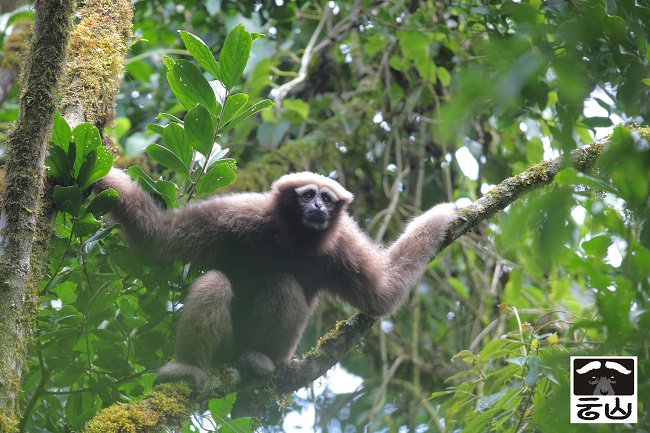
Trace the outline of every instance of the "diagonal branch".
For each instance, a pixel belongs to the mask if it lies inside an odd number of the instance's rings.
[[[569,157],[559,157],[552,160],[542,162],[515,176],[506,179],[481,198],[459,211],[460,218],[450,228],[449,233],[438,253],[485,220],[502,210],[522,196],[551,183],[555,175],[564,168],[571,166],[582,172],[589,170],[602,154],[606,141],[601,141],[588,144],[572,152]],[[273,381],[278,392],[291,392],[306,386],[324,374],[331,368],[351,349],[361,340],[377,320],[359,313],[338,326],[335,330],[321,339],[317,348],[308,354],[301,360],[295,360],[285,367]]]
[[[298,76],[292,80],[284,84],[277,89],[275,99],[274,97],[275,103],[278,108],[281,107],[281,103],[285,96],[296,86],[306,79],[309,64],[313,55],[313,50],[315,43],[319,36],[330,13],[330,9],[329,6],[325,6],[320,20],[306,47],[301,60]]]
[[[94,432],[98,425],[103,426],[101,431],[108,433],[122,431],[118,429],[108,430],[104,426],[122,423],[129,418],[136,418],[145,406],[147,413],[154,413],[166,422],[179,424],[185,416],[203,400],[222,397],[230,393],[250,388],[262,389],[280,394],[290,393],[309,385],[323,375],[339,361],[346,353],[360,342],[378,319],[359,313],[347,320],[340,322],[335,329],[320,339],[317,347],[302,359],[295,359],[283,366],[270,378],[254,382],[240,382],[238,372],[229,366],[216,369],[209,382],[199,396],[191,396],[187,384],[164,384],[157,387],[140,402],[121,406],[116,410],[108,409],[100,412],[86,428],[86,432]],[[482,221],[489,218],[515,201],[521,196],[552,182],[555,175],[563,168],[571,166],[580,171],[587,171],[592,167],[602,153],[606,140],[584,146],[571,153],[569,157],[562,157],[539,163],[519,175],[506,179],[483,197],[459,211],[460,218],[451,226],[448,235],[439,252],[476,226]],[[182,404],[182,410],[178,410],[174,416],[168,416],[168,408],[157,405],[155,400],[161,391],[161,386],[167,387],[165,393],[172,389],[181,390],[176,392],[176,403]],[[161,424],[156,424],[155,429],[141,428],[133,431],[142,432],[159,431]]]

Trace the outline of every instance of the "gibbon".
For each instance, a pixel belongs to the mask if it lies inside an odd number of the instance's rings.
[[[112,169],[107,176],[95,184],[95,192],[114,187],[120,196],[110,216],[124,226],[127,243],[138,252],[158,262],[178,260],[192,263],[207,271],[194,281],[185,300],[176,334],[175,363],[160,368],[157,383],[189,379],[199,391],[212,368],[220,363],[237,362],[241,375],[251,378],[265,377],[291,358],[321,293],[328,293],[347,302],[365,314],[376,317],[393,314],[401,306],[446,237],[449,226],[458,216],[454,204],[440,204],[412,220],[398,239],[388,248],[374,244],[345,210],[354,196],[334,180],[311,172],[294,173],[280,177],[266,193],[242,193],[215,197],[188,205],[172,212],[165,211],[122,170]]]

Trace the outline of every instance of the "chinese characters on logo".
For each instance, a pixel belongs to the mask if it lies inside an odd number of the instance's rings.
[[[571,423],[637,423],[637,378],[636,357],[571,357]]]

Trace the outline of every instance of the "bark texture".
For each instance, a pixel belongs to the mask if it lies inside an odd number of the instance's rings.
[[[24,364],[26,345],[33,325],[38,304],[34,287],[29,284],[32,269],[41,265],[32,261],[37,230],[37,215],[40,205],[45,174],[44,161],[57,103],[57,88],[62,75],[71,28],[75,2],[70,0],[41,0],[35,2],[35,19],[31,50],[25,66],[25,72],[19,116],[15,126],[8,136],[8,158],[6,166],[6,189],[2,199],[2,210],[0,217],[0,412],[0,432],[14,432],[19,418],[18,403],[18,393]]]

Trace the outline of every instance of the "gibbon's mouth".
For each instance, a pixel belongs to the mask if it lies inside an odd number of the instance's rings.
[[[303,219],[306,226],[313,229],[320,230],[326,229],[328,225],[328,217],[326,213],[321,211],[316,210],[314,211],[308,212],[305,214]]]

